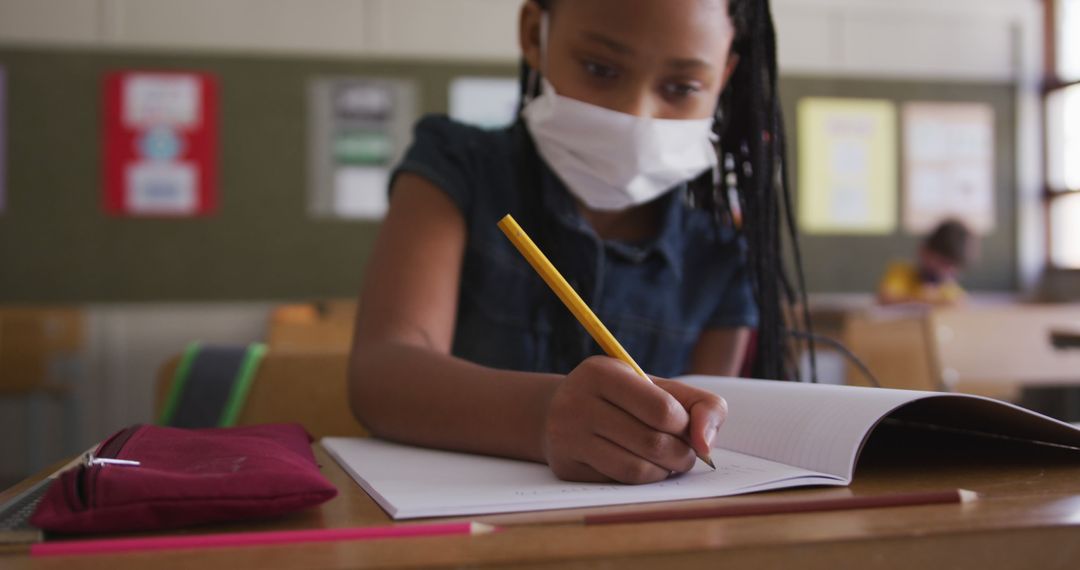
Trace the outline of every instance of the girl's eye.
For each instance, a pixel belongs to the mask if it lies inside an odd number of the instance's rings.
[[[611,79],[618,76],[618,71],[613,67],[592,61],[584,61],[583,66],[588,74],[601,79]]]
[[[699,85],[692,83],[671,83],[664,86],[664,91],[666,95],[675,98],[684,98],[698,92],[702,89]]]

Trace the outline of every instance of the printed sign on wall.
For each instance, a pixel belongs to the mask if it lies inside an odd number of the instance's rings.
[[[809,233],[891,234],[896,226],[897,193],[896,112],[894,103],[884,100],[862,99],[806,98],[798,103],[798,206],[800,226]]]
[[[390,169],[404,151],[410,138],[410,130],[415,119],[415,89],[409,82],[370,78],[344,77],[314,79],[309,86],[310,136],[309,148],[310,190],[310,210],[313,216],[354,219],[380,219],[388,208],[388,187]]]
[[[203,73],[140,71],[111,73],[105,77],[104,174],[105,178],[104,201],[106,211],[113,215],[179,217],[206,215],[216,210],[217,128],[217,88],[213,77]]]
[[[903,105],[904,157],[904,226],[906,231],[919,235],[930,232],[938,223],[948,218],[959,219],[975,232],[984,234],[994,230],[994,113],[992,105],[980,103],[944,103],[914,102]]]
[[[513,78],[483,77],[458,77],[451,82],[449,93],[449,115],[456,120],[489,129],[501,128],[511,124],[516,119],[518,106],[521,98],[518,80]]]

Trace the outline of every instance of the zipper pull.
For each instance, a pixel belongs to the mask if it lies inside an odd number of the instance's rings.
[[[86,463],[87,467],[113,465],[122,466],[139,466],[142,464],[138,461],[109,458],[102,458],[96,457],[91,453],[87,453]]]

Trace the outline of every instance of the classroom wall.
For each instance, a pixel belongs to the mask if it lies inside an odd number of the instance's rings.
[[[521,0],[237,0],[0,0],[0,42],[168,51],[224,51],[278,54],[303,54],[510,62],[517,56],[516,22]],[[1014,79],[1018,66],[1015,32],[1032,33],[1026,26],[1039,23],[1036,0],[905,0],[773,0],[772,7],[780,36],[779,53],[781,67],[796,72],[834,75],[917,76],[950,79]]]
[[[365,74],[416,79],[423,111],[445,111],[447,80],[458,74],[510,74],[514,73],[516,0],[247,0],[0,0],[0,63],[10,68],[9,213],[0,217],[0,264],[12,278],[0,280],[0,302],[273,299],[354,295],[375,229],[373,224],[311,220],[306,216],[305,81],[317,75]],[[1000,141],[1014,141],[1014,152],[1001,154],[998,178],[999,200],[1002,234],[1013,241],[1003,245],[993,235],[986,273],[971,276],[976,287],[996,289],[1030,288],[1043,260],[1037,130],[1028,85],[1038,42],[1038,12],[1031,0],[957,0],[953,2],[870,0],[775,0],[786,103],[790,110],[800,81],[823,80],[805,93],[843,94],[859,84],[886,94],[902,84],[950,100],[950,85],[995,89],[990,97],[1014,108],[1014,117],[998,105]],[[123,67],[199,69],[217,74],[222,82],[221,211],[215,218],[187,221],[115,220],[100,215],[98,142],[101,73]],[[839,277],[876,274],[878,268],[857,263],[810,282],[816,290],[864,289],[870,281]],[[903,255],[913,241],[899,234],[885,239],[884,245],[848,240],[858,247],[870,247],[865,257]],[[835,239],[819,247],[809,242],[809,252],[834,248]],[[1003,93],[1011,88],[1016,97],[1009,103]]]
[[[459,75],[514,76],[514,66],[498,64],[428,63],[225,55],[190,55],[0,48],[0,63],[8,69],[10,122],[8,211],[0,217],[0,266],[9,277],[0,281],[0,302],[75,302],[268,300],[355,296],[378,227],[374,222],[315,219],[308,214],[306,83],[314,77],[348,75],[405,78],[417,85],[422,112],[446,112],[448,81]],[[122,69],[193,69],[215,74],[220,85],[220,211],[209,218],[182,220],[112,218],[102,213],[100,138],[101,78],[108,70]],[[982,259],[967,278],[974,289],[1013,290],[1017,288],[1014,88],[1010,83],[802,77],[786,75],[781,90],[792,141],[798,141],[795,103],[806,96],[872,97],[896,101],[980,101],[993,105],[996,117],[996,229],[985,240]],[[898,233],[867,237],[805,235],[803,242],[810,287],[813,291],[870,291],[888,259],[910,257],[918,237]],[[790,145],[792,180],[798,180],[798,147]]]
[[[3,42],[167,51],[225,51],[278,54],[358,55],[508,61],[516,48],[516,16],[521,3],[511,0],[61,0],[0,0],[0,38]]]

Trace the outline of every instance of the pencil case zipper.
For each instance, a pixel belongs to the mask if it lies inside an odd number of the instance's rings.
[[[97,506],[97,495],[94,491],[97,486],[97,481],[103,469],[112,468],[128,468],[141,466],[137,460],[123,459],[119,457],[125,446],[130,440],[143,426],[137,425],[126,428],[115,433],[98,446],[95,451],[88,454],[79,470],[76,485],[76,495],[83,509],[91,509]]]

